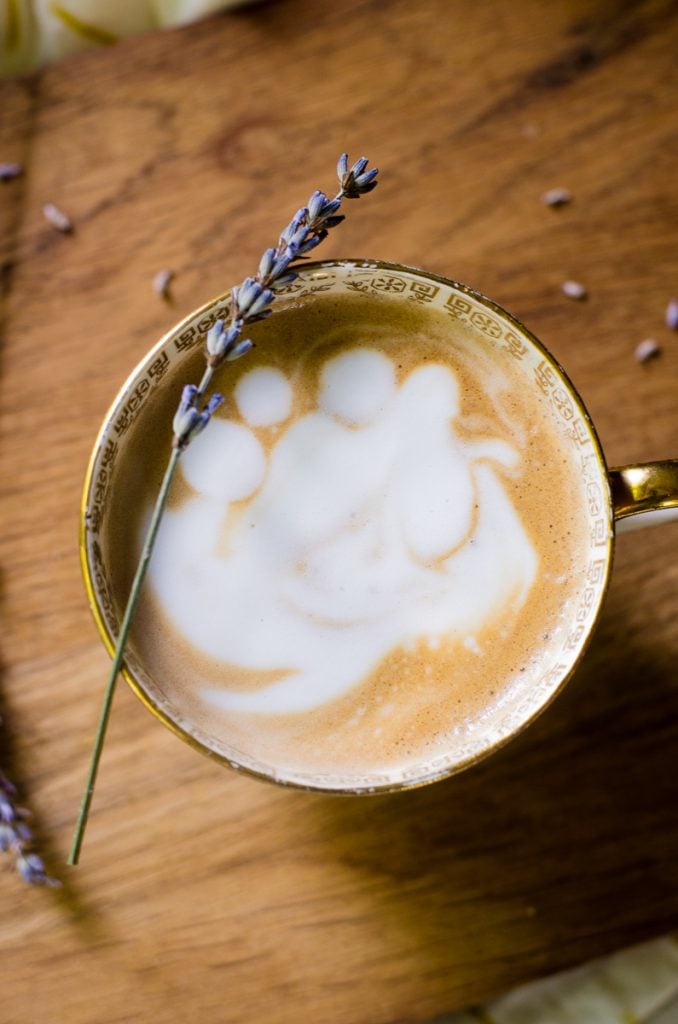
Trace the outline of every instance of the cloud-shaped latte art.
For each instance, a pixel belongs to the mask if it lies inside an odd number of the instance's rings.
[[[518,453],[502,439],[462,440],[453,429],[459,410],[458,384],[451,368],[427,363],[413,371],[399,387],[391,360],[378,350],[356,347],[328,360],[322,369],[316,410],[290,423],[291,387],[279,370],[257,367],[241,378],[235,395],[244,423],[217,419],[183,457],[183,473],[196,494],[164,517],[149,575],[156,597],[180,634],[202,653],[243,669],[279,673],[278,679],[246,692],[225,686],[201,689],[206,704],[226,710],[282,714],[310,710],[340,697],[366,677],[389,652],[424,639],[436,644],[442,637],[467,641],[509,606],[513,613],[524,601],[536,574],[537,556],[496,469],[518,464]],[[249,425],[270,424],[279,418],[277,441],[267,454]]]

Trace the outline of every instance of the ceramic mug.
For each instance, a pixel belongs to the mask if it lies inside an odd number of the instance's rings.
[[[555,359],[523,325],[495,303],[466,286],[423,271],[378,261],[351,260],[305,264],[296,282],[281,290],[275,306],[290,302],[312,302],[314,293],[380,295],[441,310],[451,318],[466,323],[471,335],[500,347],[524,371],[526,381],[545,395],[550,413],[568,436],[584,481],[590,528],[586,558],[586,576],[582,583],[578,606],[557,655],[531,691],[502,706],[500,720],[470,738],[463,750],[404,769],[398,774],[342,775],[328,786],[324,780],[308,776],[280,775],[274,767],[233,753],[174,712],[155,681],[131,653],[126,654],[123,675],[139,698],[163,723],[197,749],[237,769],[284,784],[315,790],[351,793],[382,792],[418,786],[460,771],[496,750],[533,720],[564,686],[581,659],[599,617],[612,566],[615,525],[641,525],[661,519],[678,518],[678,459],[608,469],[593,423],[577,391]],[[106,525],[116,485],[116,470],[135,423],[152,409],[153,398],[175,366],[194,357],[216,319],[227,316],[229,298],[226,294],[202,306],[169,331],[142,360],[120,390],[104,420],[92,452],[84,487],[81,527],[81,559],[88,599],[104,643],[112,654],[118,627],[118,610],[113,598],[118,567],[105,546]]]

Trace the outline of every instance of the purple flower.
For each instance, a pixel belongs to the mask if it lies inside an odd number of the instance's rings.
[[[678,299],[673,299],[668,302],[665,317],[666,326],[673,330],[678,330]]]
[[[376,179],[378,172],[376,168],[366,171],[368,160],[365,156],[357,160],[349,171],[347,157],[345,153],[340,160],[337,168],[341,190],[340,196],[347,198],[357,198],[373,190],[377,184]]]
[[[199,389],[193,385],[187,385],[183,387],[181,399],[173,420],[173,428],[175,440],[178,445],[183,444],[197,420],[199,414],[194,404]]]
[[[223,396],[217,393],[213,394],[205,407],[201,411],[195,404],[199,389],[192,385],[186,385],[183,390],[181,400],[173,421],[174,435],[174,446],[183,449],[206,427],[213,413],[224,401]]]
[[[248,276],[238,289],[237,298],[238,307],[242,315],[246,314],[250,306],[260,294],[262,287],[256,279]]]
[[[269,289],[262,289],[250,306],[249,311],[249,316],[256,316],[262,312],[274,298],[274,292]]]
[[[303,222],[307,219],[308,213],[308,209],[304,207],[299,209],[281,235],[281,241],[289,243],[299,229]]]
[[[31,830],[26,820],[29,816],[28,812],[14,803],[16,789],[2,773],[0,773],[0,851],[14,856],[15,865],[22,878],[30,884],[43,884],[57,887],[60,883],[47,875],[42,859],[30,849],[33,839]]]
[[[41,884],[51,886],[58,886],[60,883],[47,875],[43,861],[36,853],[20,853],[16,860],[17,869],[25,881],[30,884]]]
[[[308,217],[311,222],[315,221],[320,214],[328,200],[328,198],[323,192],[316,190],[312,195],[308,204]]]
[[[270,274],[276,261],[276,248],[267,248],[262,256],[259,264],[258,273],[259,278],[263,280]]]
[[[249,339],[243,339],[228,352],[226,356],[226,361],[233,361],[238,359],[245,355],[253,346],[253,342]]]

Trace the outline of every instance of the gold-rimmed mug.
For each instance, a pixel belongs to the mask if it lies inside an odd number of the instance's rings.
[[[598,619],[612,568],[615,529],[678,517],[678,459],[609,469],[589,414],[575,388],[558,362],[520,322],[492,301],[464,285],[423,271],[381,261],[346,260],[305,264],[295,282],[282,289],[276,304],[315,302],[315,295],[358,293],[366,297],[383,295],[439,310],[468,327],[469,337],[500,349],[525,375],[525,381],[543,393],[549,413],[569,439],[582,476],[589,529],[576,610],[562,644],[531,691],[501,705],[500,719],[470,737],[465,747],[393,773],[346,772],[338,774],[281,772],[278,767],[233,750],[203,728],[187,720],[132,651],[127,652],[123,674],[132,689],[159,720],[196,749],[232,767],[264,779],[309,790],[358,794],[399,790],[422,785],[458,772],[492,753],[525,728],[547,706],[567,682],[582,657]],[[108,651],[113,652],[131,568],[115,559],[107,541],[122,454],[127,446],[136,444],[168,380],[177,380],[176,369],[195,370],[205,334],[218,318],[227,316],[229,296],[224,294],[194,311],[168,332],[139,363],[116,396],[97,436],[86,474],[82,508],[80,547],[85,586],[96,624]],[[167,440],[171,439],[171,426],[167,423]]]

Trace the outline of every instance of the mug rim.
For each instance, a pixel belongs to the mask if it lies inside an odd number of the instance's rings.
[[[291,789],[330,795],[376,795],[415,789],[458,774],[485,760],[516,738],[543,713],[563,690],[578,667],[589,646],[596,627],[610,582],[615,550],[615,520],[608,465],[594,423],[580,394],[560,362],[520,320],[498,303],[466,284],[420,268],[378,259],[338,258],[306,262],[296,270],[302,278],[321,274],[325,271],[360,269],[407,273],[448,287],[467,295],[505,320],[524,336],[558,373],[586,426],[603,484],[607,525],[604,577],[598,592],[597,607],[587,626],[582,642],[572,663],[545,699],[505,735],[497,737],[489,745],[454,763],[422,776],[367,786],[335,786],[307,783],[243,764],[208,746],[177,722],[150,695],[124,661],[121,675],[145,707],[174,734],[204,755],[245,775]],[[221,302],[227,302],[231,292],[225,292],[200,305],[167,330],[141,358],[126,378],[107,409],[95,439],[86,469],[81,498],[79,532],[80,565],[89,606],[101,639],[110,656],[115,652],[115,640],[100,606],[88,541],[90,497],[95,480],[94,473],[102,448],[110,433],[114,418],[132,386],[158,355],[189,325]]]

